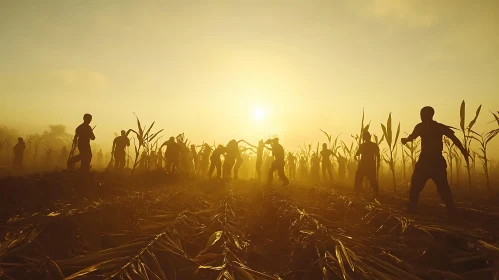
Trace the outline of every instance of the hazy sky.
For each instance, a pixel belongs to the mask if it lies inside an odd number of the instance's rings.
[[[485,105],[477,129],[492,128],[490,110],[499,111],[499,0],[432,0],[426,1],[406,0],[270,1],[266,0],[242,1],[126,1],[122,0],[74,1],[0,1],[0,123],[18,126],[22,132],[35,128],[39,131],[48,124],[67,124],[72,132],[86,112],[93,114],[98,143],[110,149],[113,132],[135,126],[133,111],[146,123],[156,121],[167,137],[183,132],[196,143],[205,140],[226,142],[235,137],[255,142],[266,135],[278,135],[289,149],[304,142],[324,140],[320,127],[336,134],[342,132],[347,140],[351,132],[357,132],[363,106],[376,134],[381,132],[379,125],[392,111],[394,120],[402,122],[402,131],[410,132],[419,119],[419,109],[426,104],[436,108],[436,119],[457,127],[459,123],[459,104],[465,98],[470,116],[479,104]],[[255,119],[255,109],[264,111],[263,121]]]

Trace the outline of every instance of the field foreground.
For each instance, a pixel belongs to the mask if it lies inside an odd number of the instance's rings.
[[[446,222],[445,210],[434,192],[422,196],[419,215],[407,215],[404,211],[406,193],[383,193],[377,202],[368,197],[355,198],[349,189],[330,186],[307,186],[292,183],[289,187],[266,187],[254,181],[236,181],[224,183],[167,176],[159,173],[127,180],[100,173],[85,176],[75,173],[60,172],[22,178],[0,179],[0,241],[0,279],[250,279],[492,279],[499,276],[499,198],[486,198],[468,193],[456,196],[460,215],[456,221]]]

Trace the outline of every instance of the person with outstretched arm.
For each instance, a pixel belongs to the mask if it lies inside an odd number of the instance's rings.
[[[456,211],[451,191],[448,182],[446,169],[447,165],[445,159],[442,154],[443,148],[443,141],[442,137],[445,136],[449,138],[461,152],[467,161],[469,157],[468,152],[449,126],[434,121],[433,118],[435,112],[432,107],[427,106],[421,109],[420,115],[422,122],[416,125],[413,132],[406,138],[400,139],[403,145],[416,139],[421,136],[421,152],[411,179],[411,185],[408,209],[408,212],[415,212],[420,193],[423,189],[427,180],[431,179],[435,182],[439,194],[446,206],[447,212],[449,217],[453,217]]]

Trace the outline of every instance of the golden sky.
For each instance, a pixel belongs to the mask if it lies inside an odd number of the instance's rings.
[[[254,141],[269,135],[278,135],[285,146],[292,148],[304,142],[325,141],[319,127],[335,134],[343,132],[346,140],[358,130],[363,106],[376,134],[382,134],[379,125],[392,112],[395,121],[402,121],[402,132],[410,132],[418,120],[421,106],[430,105],[436,109],[435,119],[455,127],[459,126],[459,105],[463,99],[467,101],[470,116],[480,103],[484,106],[477,130],[494,128],[489,110],[499,111],[499,0],[426,0],[279,1],[265,0],[203,1],[126,1],[122,0],[74,1],[0,1],[0,91],[3,99],[0,105],[0,123],[19,127],[24,134],[29,129],[41,130],[48,124],[66,124],[72,130],[79,124],[84,113],[93,113],[98,143],[110,149],[113,132],[135,126],[133,111],[146,123],[155,121],[167,136],[184,132],[195,142],[208,141],[227,142],[233,138]]]

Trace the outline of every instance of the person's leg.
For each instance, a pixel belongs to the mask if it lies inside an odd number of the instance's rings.
[[[215,163],[217,171],[217,178],[220,179],[222,174],[222,167],[221,160],[219,159],[217,159]]]
[[[446,206],[448,214],[449,213],[451,213],[455,211],[455,207],[452,194],[449,185],[447,177],[447,173],[445,168],[439,167],[441,168],[437,168],[432,172],[434,172],[431,177],[433,181],[434,181],[437,187],[437,190],[441,198]]]
[[[289,179],[286,177],[284,169],[284,164],[280,164],[277,169],[278,173],[279,176],[284,186],[290,185],[289,184]]]
[[[423,189],[429,177],[428,171],[426,167],[420,162],[418,162],[415,167],[411,180],[411,186],[409,196],[409,200],[408,211],[412,212],[415,211],[417,203],[418,202],[420,193]]]
[[[364,179],[364,173],[362,169],[360,168],[358,168],[355,174],[354,181],[354,185],[355,191],[357,196],[361,194],[360,193],[362,188],[363,177]]]
[[[207,178],[211,178],[213,172],[215,168],[215,164],[214,160],[211,160],[207,176],[209,177]]]
[[[332,164],[329,164],[327,168],[328,173],[329,173],[330,180],[332,183],[333,179]]]
[[[374,167],[366,174],[368,174],[367,176],[371,187],[373,191],[375,197],[378,197],[379,191],[378,183],[376,173],[376,168]]]
[[[275,161],[273,162],[272,163],[268,173],[268,178],[267,182],[270,186],[272,184],[273,180],[273,173],[275,172],[276,168],[276,163]]]
[[[326,164],[322,163],[322,173],[324,182],[325,182],[327,181],[326,172],[327,167]]]

